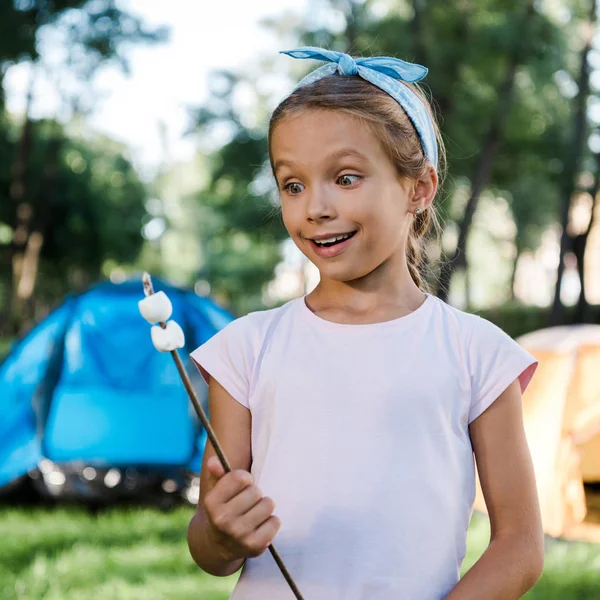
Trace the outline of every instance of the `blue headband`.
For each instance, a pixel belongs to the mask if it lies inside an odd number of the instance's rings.
[[[292,50],[280,52],[294,58],[303,59],[315,59],[330,63],[322,66],[309,74],[300,81],[296,89],[337,73],[348,76],[358,75],[387,93],[401,105],[413,124],[421,140],[425,155],[432,164],[437,168],[438,150],[434,127],[428,112],[420,99],[406,86],[398,80],[412,83],[420,80],[426,76],[428,69],[421,65],[410,63],[391,57],[354,58],[344,53],[313,47],[302,47]]]

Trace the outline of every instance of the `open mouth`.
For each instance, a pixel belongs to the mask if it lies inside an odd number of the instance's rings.
[[[330,237],[329,238],[318,240],[310,240],[319,247],[331,247],[340,244],[345,241],[353,237],[356,233],[356,231],[348,233]]]

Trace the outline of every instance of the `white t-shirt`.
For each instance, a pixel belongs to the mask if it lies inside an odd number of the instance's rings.
[[[537,367],[536,360],[493,323],[455,309],[429,294],[423,304],[410,315],[382,323],[356,325],[332,323],[312,313],[302,297],[276,309],[252,313],[235,321],[191,354],[206,378],[213,375],[233,397],[252,412],[252,473],[263,494],[274,499],[282,525],[274,543],[306,600],[442,600],[459,580],[475,493],[474,461],[468,427],[518,376],[524,391]],[[294,598],[268,551],[259,557],[246,560],[232,600],[289,600]]]

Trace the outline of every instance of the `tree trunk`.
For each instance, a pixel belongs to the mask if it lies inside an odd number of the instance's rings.
[[[32,222],[31,230],[23,256],[23,263],[16,290],[16,297],[20,311],[23,316],[23,321],[20,325],[21,330],[29,326],[28,321],[33,321],[35,312],[32,297],[36,286],[39,269],[40,257],[51,216],[56,191],[58,164],[61,142],[57,124],[55,124],[55,132],[47,144],[44,172],[43,170],[44,183],[42,187],[41,196],[36,204],[39,208],[36,217]]]
[[[592,31],[596,23],[596,0],[590,0],[591,6],[589,23],[590,31],[581,54],[580,73],[578,83],[578,94],[575,102],[572,145],[565,159],[565,167],[561,194],[562,202],[560,214],[562,230],[560,245],[559,261],[553,302],[548,325],[553,326],[564,323],[565,315],[565,308],[561,300],[561,289],[565,266],[564,259],[570,242],[568,228],[571,198],[576,186],[576,178],[586,138],[587,121],[586,108],[590,85],[589,81],[590,73],[588,58],[592,45]]]
[[[471,0],[457,0],[454,4],[454,9],[458,12],[457,24],[454,30],[453,35],[455,39],[461,40],[465,47],[468,47],[469,41],[469,19],[472,9]],[[435,90],[433,95],[438,106],[439,112],[447,123],[451,120],[451,113],[454,109],[454,96],[452,93],[452,86],[448,86],[443,89]],[[447,81],[452,82],[457,81],[459,76],[459,68],[461,64],[461,60],[453,59],[447,65]],[[445,9],[447,0],[443,0]]]
[[[510,300],[514,301],[516,297],[515,291],[516,277],[518,265],[519,260],[523,251],[523,249],[519,241],[518,233],[515,242],[515,247],[516,251],[512,266],[510,288]]]
[[[478,204],[481,193],[489,181],[495,156],[500,143],[513,98],[515,77],[517,69],[524,59],[524,47],[523,40],[534,12],[534,0],[528,0],[525,14],[520,29],[521,33],[518,37],[511,57],[506,75],[499,91],[495,114],[490,128],[483,143],[483,147],[472,182],[471,194],[467,204],[463,218],[459,226],[459,236],[456,250],[449,261],[445,261],[441,271],[438,291],[438,295],[443,301],[447,300],[449,290],[453,274],[458,267],[466,264],[466,246],[471,224]]]
[[[468,267],[468,262],[464,268],[464,275],[465,297],[465,305],[467,310],[470,310],[473,304],[472,295],[472,289],[471,285],[472,281],[472,275]]]
[[[580,292],[576,312],[575,323],[592,323],[594,319],[592,313],[591,308],[587,300],[585,286],[585,259],[587,243],[595,221],[595,214],[598,203],[598,196],[600,192],[600,154],[595,154],[596,168],[594,183],[591,192],[593,201],[592,203],[590,220],[585,232],[576,238],[575,243],[575,251],[580,279]]]
[[[26,197],[27,191],[26,186],[27,172],[33,136],[33,123],[30,117],[35,77],[33,67],[26,101],[25,118],[12,167],[12,176],[9,191],[9,198],[14,206],[15,218],[12,225],[13,231],[13,238],[6,256],[11,275],[7,280],[7,288],[4,298],[4,305],[1,311],[7,322],[9,333],[14,333],[15,322],[19,322],[18,305],[15,300],[18,281],[21,275],[24,254],[28,241],[31,219],[33,215],[33,209]]]

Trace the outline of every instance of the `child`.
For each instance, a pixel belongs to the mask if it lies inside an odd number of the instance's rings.
[[[433,202],[438,186],[439,133],[426,98],[413,83],[426,75],[426,68],[387,57],[361,59],[315,47],[286,52],[294,58],[316,58],[329,63],[307,76],[273,113],[269,130],[269,156],[281,197],[282,215],[287,231],[302,253],[318,267],[321,279],[314,292],[275,309],[252,313],[235,321],[191,354],[209,384],[210,419],[234,470],[226,475],[208,442],[202,468],[200,503],[189,527],[188,542],[195,561],[207,572],[224,577],[244,567],[232,597],[236,600],[286,600],[294,597],[266,548],[276,535],[275,546],[306,600],[508,600],[521,597],[539,578],[543,563],[543,536],[532,465],[522,423],[521,396],[536,369],[536,361],[493,323],[457,310],[423,291],[419,272],[421,240],[435,219]],[[474,452],[491,520],[491,543],[481,559],[458,581],[475,494]]]

